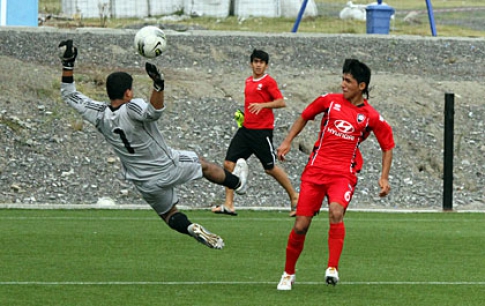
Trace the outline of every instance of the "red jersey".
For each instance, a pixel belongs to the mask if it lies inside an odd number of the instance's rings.
[[[393,149],[395,145],[391,127],[375,109],[365,99],[362,105],[356,106],[344,98],[342,94],[328,94],[319,97],[306,107],[301,116],[306,120],[313,120],[318,114],[323,113],[319,135],[301,179],[319,183],[322,177],[329,175],[345,175],[349,174],[354,175],[362,169],[363,161],[358,145],[367,138],[372,130],[383,152]]]
[[[243,127],[250,129],[274,129],[274,114],[272,109],[262,109],[257,115],[249,112],[248,108],[250,103],[262,103],[271,102],[275,100],[283,98],[276,81],[272,77],[267,74],[258,79],[255,79],[251,76],[246,79],[245,93],[244,120]]]

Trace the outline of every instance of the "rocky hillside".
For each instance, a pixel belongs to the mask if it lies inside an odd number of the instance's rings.
[[[324,92],[339,91],[341,65],[346,57],[355,57],[367,62],[373,70],[371,102],[393,126],[396,142],[391,182],[393,188],[390,197],[379,199],[377,181],[380,171],[380,151],[373,137],[363,144],[363,153],[366,161],[351,207],[385,209],[440,209],[442,204],[444,93],[455,92],[454,207],[458,210],[484,210],[485,148],[483,132],[485,111],[483,77],[483,56],[485,41],[470,39],[437,39],[360,36],[302,36],[199,32],[189,33],[167,32],[171,49],[156,61],[166,74],[168,110],[158,124],[174,148],[193,150],[210,160],[222,164],[227,147],[236,127],[231,115],[242,103],[244,80],[251,72],[247,61],[252,48],[263,48],[270,53],[270,72],[277,80],[287,100],[288,108],[276,110],[275,146],[279,144],[294,120],[305,105]],[[59,99],[60,66],[56,56],[56,45],[62,39],[73,38],[79,46],[80,55],[77,62],[76,79],[78,88],[98,100],[105,100],[104,79],[112,70],[126,70],[135,76],[135,95],[146,98],[151,85],[142,68],[144,59],[134,53],[132,46],[133,31],[61,30],[41,28],[34,30],[0,29],[0,86],[2,94],[0,100],[0,202],[5,207],[28,207],[34,205],[64,206],[102,204],[107,198],[119,206],[129,207],[145,205],[131,184],[118,178],[119,165],[118,160],[93,128],[84,122]],[[237,207],[289,207],[289,202],[282,188],[263,172],[258,160],[252,157],[248,162],[250,167],[249,195],[236,197]],[[181,205],[199,208],[207,208],[224,200],[223,188],[201,180],[180,187]],[[318,129],[318,122],[310,123],[295,143],[287,162],[281,164],[296,186]]]

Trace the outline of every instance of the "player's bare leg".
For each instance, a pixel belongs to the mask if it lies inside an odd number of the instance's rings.
[[[282,168],[276,165],[275,165],[273,169],[269,170],[265,170],[265,172],[275,178],[278,183],[284,188],[288,195],[290,200],[290,205],[291,209],[290,216],[294,216],[296,212],[295,212],[297,201],[298,203],[299,194],[293,187],[291,182],[288,176]]]
[[[292,217],[296,217],[296,210],[298,202],[299,197],[299,193],[296,193],[296,197],[291,198],[291,204],[289,216]]]
[[[247,176],[247,165],[244,160],[242,160],[245,170],[240,173],[234,174],[230,172],[216,164],[208,162],[200,156],[199,160],[201,164],[204,178],[205,178],[212,182],[232,189],[241,194],[245,193],[246,188]]]
[[[203,176],[210,181],[218,184],[222,184],[226,176],[223,168],[215,164],[208,162],[204,159],[200,157],[199,158],[202,168]]]
[[[225,190],[225,201],[223,205],[224,206],[219,205],[213,208],[212,207],[212,212],[217,213],[222,213],[225,208],[226,210],[230,212],[235,213],[234,198],[234,190],[226,187]],[[225,160],[227,161],[224,161],[224,169],[232,173],[234,170],[236,164],[233,162],[229,161]]]

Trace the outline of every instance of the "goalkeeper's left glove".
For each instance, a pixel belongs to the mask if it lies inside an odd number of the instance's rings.
[[[58,46],[60,51],[59,56],[61,60],[64,69],[69,70],[73,70],[76,57],[77,57],[77,49],[73,44],[73,42],[70,38],[69,40],[61,41]]]
[[[149,76],[153,81],[154,90],[159,91],[163,91],[164,89],[164,77],[163,75],[155,65],[148,62],[146,62],[145,68],[147,73]]]

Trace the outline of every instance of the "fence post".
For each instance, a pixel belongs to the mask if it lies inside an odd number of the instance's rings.
[[[454,136],[454,93],[445,93],[445,100],[444,123],[444,155],[443,188],[443,211],[449,211],[453,210],[453,178]]]
[[[291,32],[296,33],[298,29],[300,23],[306,8],[308,0],[304,0],[301,6],[296,20],[295,21],[294,25]]]
[[[432,34],[433,36],[437,36],[437,34],[435,22],[433,8],[431,2],[431,0],[426,0],[428,15],[428,17]]]

